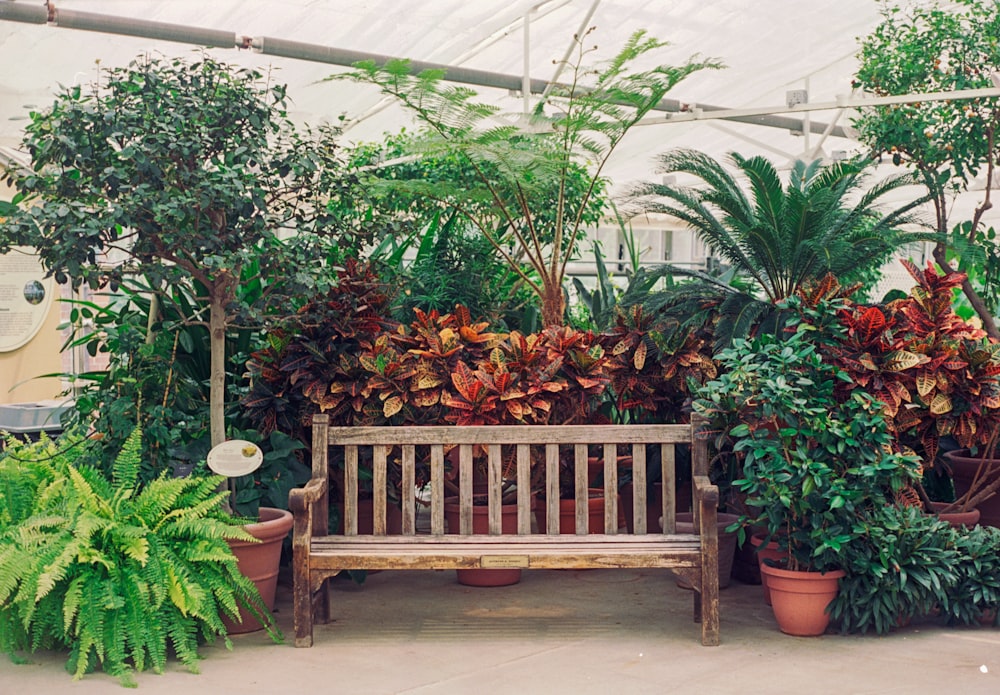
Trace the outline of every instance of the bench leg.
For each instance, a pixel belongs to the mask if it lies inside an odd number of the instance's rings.
[[[331,578],[328,577],[323,579],[319,586],[318,593],[315,598],[315,622],[322,624],[327,624],[330,620],[330,593],[329,582]]]
[[[696,613],[701,622],[702,634],[702,645],[707,646],[717,646],[720,642],[720,626],[718,572],[715,568],[710,568],[708,572],[703,572],[701,587],[701,592],[696,592]]]
[[[293,621],[296,647],[311,647],[313,643],[313,604],[311,587],[308,577],[302,579],[296,574],[293,592]]]

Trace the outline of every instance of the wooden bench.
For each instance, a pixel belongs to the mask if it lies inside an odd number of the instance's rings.
[[[694,438],[694,425],[329,427],[326,414],[313,417],[312,478],[304,487],[290,491],[289,505],[294,515],[293,552],[295,645],[302,648],[313,645],[313,621],[327,622],[331,616],[326,581],[342,570],[510,568],[541,569],[614,568],[665,568],[684,578],[694,589],[694,622],[700,622],[703,645],[719,645],[717,487],[709,483],[706,442]],[[429,532],[418,533],[415,495],[402,495],[402,534],[386,534],[387,472],[398,464],[402,490],[415,490],[417,460],[430,461]],[[529,485],[517,486],[517,534],[501,533],[501,491],[504,465],[521,481],[544,478],[544,533],[532,532],[533,498]],[[675,444],[691,444],[695,534],[675,533]],[[588,484],[587,457],[594,444],[603,455],[604,534],[589,534],[587,514]],[[663,493],[662,510],[663,532],[650,530],[659,519],[646,519],[646,444],[659,445]],[[617,446],[631,447],[634,491],[632,534],[619,527]],[[340,449],[344,475],[344,533],[329,534],[329,451]],[[573,463],[572,484],[576,498],[575,534],[559,535],[559,455]],[[472,535],[474,455],[485,450],[489,533]],[[374,502],[373,534],[358,535],[358,460],[371,461]],[[445,452],[457,447],[460,528],[446,533],[444,514],[446,469]]]

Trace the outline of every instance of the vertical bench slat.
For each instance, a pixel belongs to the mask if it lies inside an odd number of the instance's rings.
[[[661,478],[662,496],[661,513],[663,521],[662,532],[672,534],[676,532],[676,493],[675,446],[671,444],[661,444]]]
[[[531,483],[530,460],[530,446],[519,443],[516,447],[517,467],[516,477],[517,503],[517,522],[519,535],[526,535],[531,533]]]
[[[643,535],[648,532],[647,517],[647,485],[646,452],[645,444],[639,443],[632,445],[633,466],[632,470],[633,482],[633,509],[634,531],[635,535]]]
[[[345,462],[344,518],[343,523],[346,536],[356,536],[358,532],[358,448],[355,444],[344,446]]]
[[[616,534],[618,530],[618,481],[617,444],[604,444],[603,448],[604,468],[604,497],[605,501],[604,532],[608,534]]]
[[[473,531],[473,513],[472,509],[473,503],[473,474],[472,445],[462,444],[459,448],[459,482],[460,524],[459,533],[463,535],[470,535]]]
[[[500,535],[502,531],[502,518],[501,514],[502,496],[502,474],[501,447],[497,444],[490,444],[487,451],[488,460],[488,531],[490,535]]]
[[[691,442],[692,494],[692,500],[697,499],[695,492],[695,482],[698,476],[709,477],[709,462],[706,442],[697,440],[696,433],[705,422],[705,418],[699,415],[692,415]],[[699,505],[692,503],[692,517],[696,529],[700,527],[700,511]]]
[[[560,531],[559,526],[559,448],[557,444],[546,444],[546,532],[550,535],[558,535]]]
[[[313,440],[312,477],[317,479],[329,481],[329,432],[328,428],[329,416],[325,414],[318,414],[314,416]],[[313,510],[312,521],[314,535],[327,535],[329,520],[328,508],[329,502],[329,491],[322,494]]]
[[[444,532],[444,453],[442,444],[432,444],[431,449],[431,534],[441,536]]]
[[[589,531],[589,510],[588,449],[586,444],[575,444],[574,448],[575,490],[575,534],[580,535],[586,535]]]
[[[389,447],[385,445],[377,444],[373,448],[373,511],[374,515],[373,522],[373,534],[377,536],[386,536],[387,475],[387,451]]]
[[[415,535],[415,493],[416,489],[415,472],[415,446],[405,444],[402,448],[402,473],[401,490],[402,514],[402,534],[408,536]]]

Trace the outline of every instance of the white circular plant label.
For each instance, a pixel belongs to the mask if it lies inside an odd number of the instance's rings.
[[[229,477],[239,477],[255,471],[262,463],[263,453],[259,446],[246,440],[229,440],[212,448],[207,455],[207,463],[210,469],[215,473]]]

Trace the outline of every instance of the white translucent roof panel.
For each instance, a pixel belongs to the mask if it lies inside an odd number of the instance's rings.
[[[176,0],[152,2],[141,0],[55,0],[57,10],[96,13],[225,30],[240,36],[264,36],[519,75],[524,65],[523,19],[530,17],[530,76],[547,80],[591,9],[597,58],[612,55],[631,32],[642,28],[672,45],[655,56],[660,62],[680,62],[693,54],[718,58],[728,66],[726,70],[695,74],[668,96],[687,103],[737,107],[783,105],[786,90],[808,87],[814,101],[830,101],[849,90],[857,41],[878,22],[877,4],[871,0],[842,0],[838,2],[791,2],[781,0],[551,0],[547,2],[498,0],[214,0]],[[28,108],[48,104],[57,85],[87,82],[97,77],[97,63],[119,66],[147,49],[179,55],[194,50],[189,45],[7,21],[0,23],[0,143],[8,147],[18,142]],[[723,130],[711,123],[642,127],[622,148],[610,173],[617,178],[641,177],[648,168],[650,152],[682,144],[721,154],[729,150],[797,153],[806,141],[783,130],[726,122]],[[362,114],[380,101],[378,95],[355,85],[320,81],[340,68],[234,50],[215,49],[218,56],[237,63],[279,68],[278,79],[289,84],[296,117],[310,122]],[[397,109],[388,108],[349,131],[349,139],[371,139],[406,122]],[[520,108],[520,99],[499,94],[513,111]],[[814,113],[813,120],[824,120],[831,113]],[[850,146],[841,140],[833,148]]]

